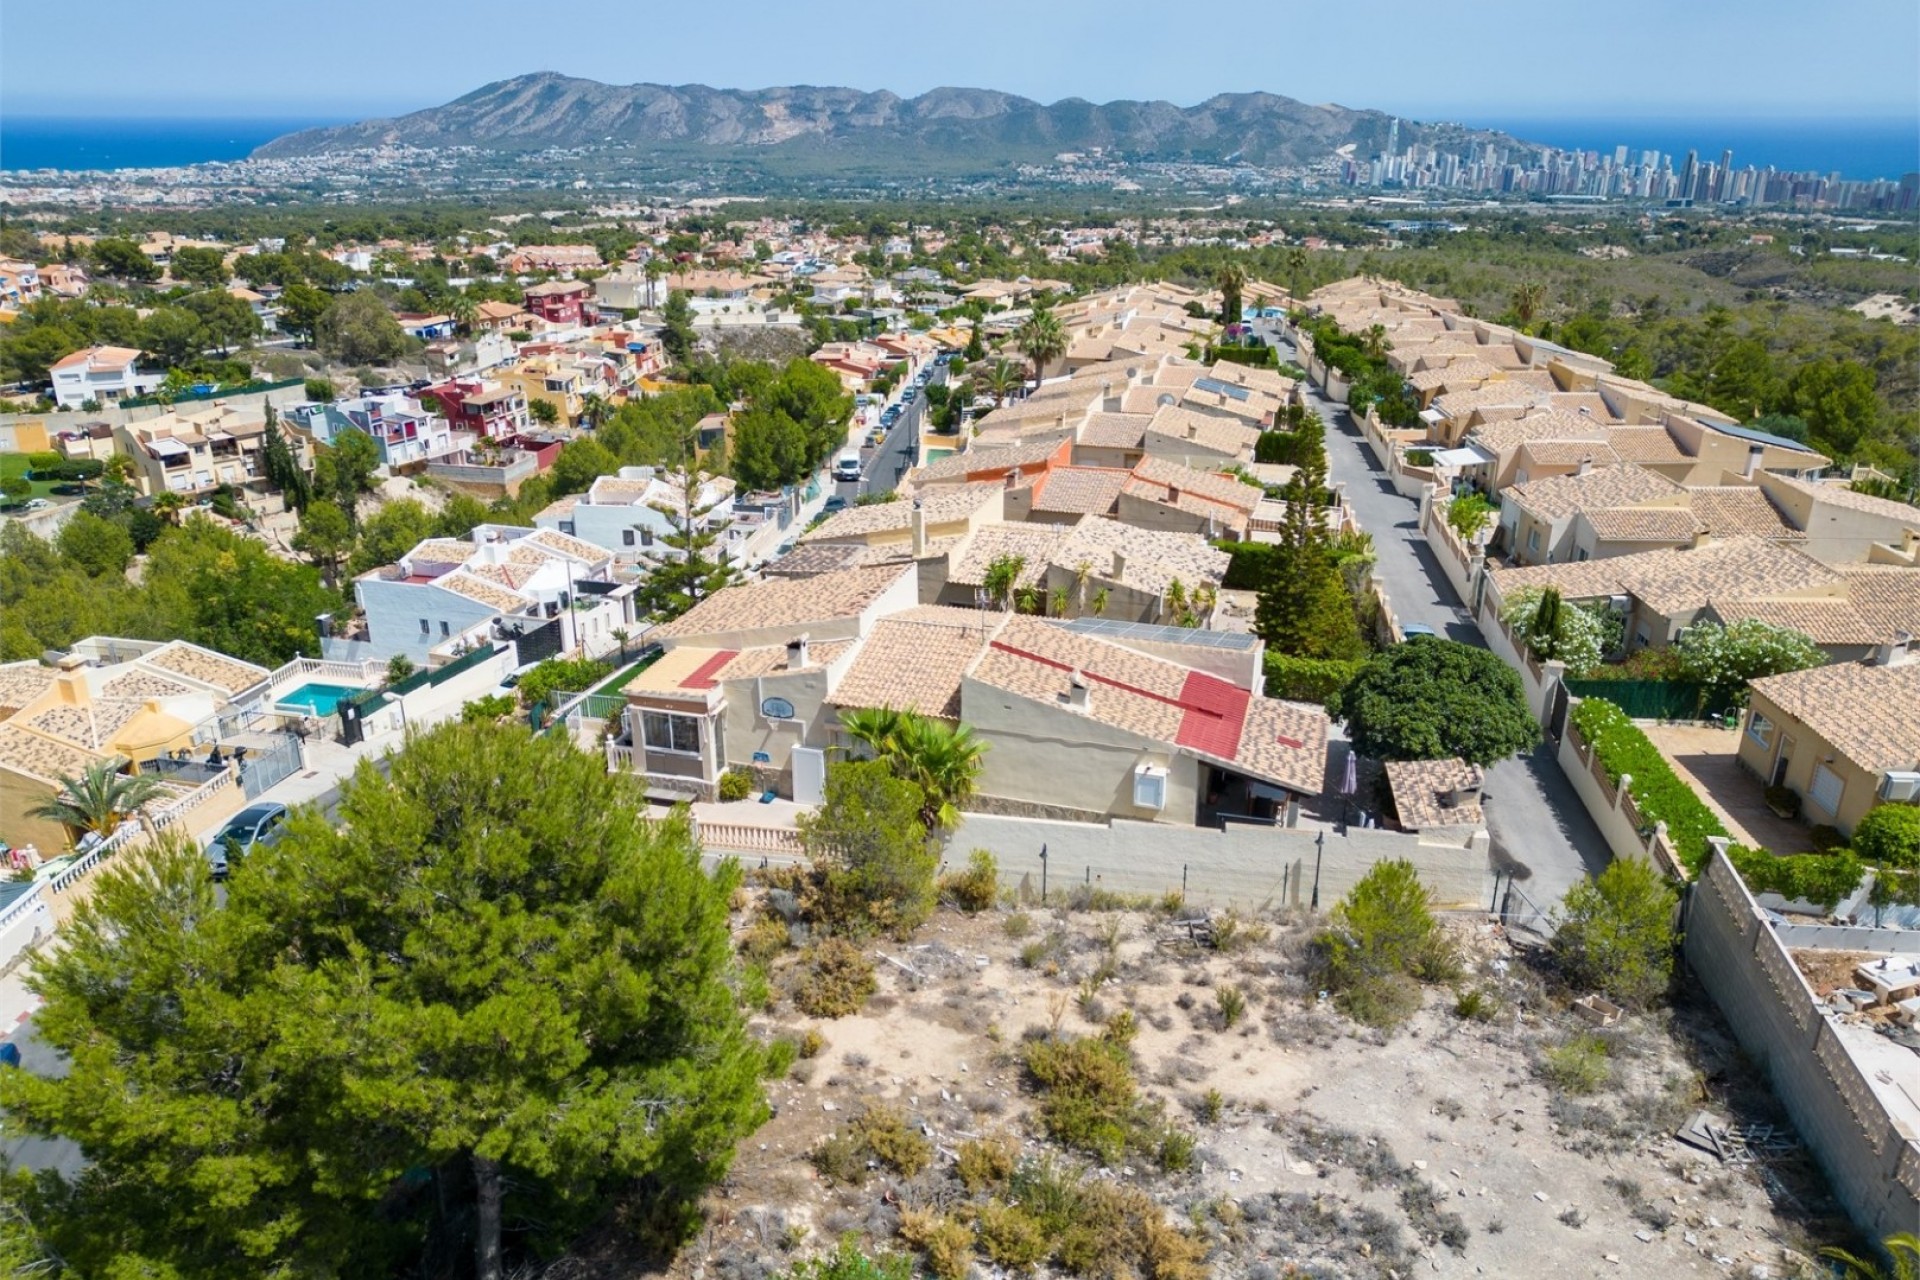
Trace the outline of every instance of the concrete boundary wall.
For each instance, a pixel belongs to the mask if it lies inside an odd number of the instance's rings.
[[[1184,888],[1191,902],[1253,909],[1269,903],[1308,906],[1312,901],[1317,859],[1320,906],[1331,906],[1378,861],[1396,858],[1412,861],[1440,907],[1487,907],[1494,886],[1484,834],[1458,844],[1426,844],[1417,836],[1376,829],[1354,829],[1345,834],[1232,823],[1225,830],[1117,820],[1102,825],[967,813],[948,843],[946,860],[952,870],[963,866],[971,849],[985,849],[995,856],[1003,880],[1014,884],[1027,877],[1037,893],[1043,880],[1042,849],[1046,850],[1045,876],[1051,895],[1090,885],[1113,892],[1155,895]]]
[[[1715,854],[1689,896],[1684,944],[1685,960],[1728,1020],[1741,1045],[1764,1070],[1802,1138],[1828,1175],[1837,1199],[1863,1231],[1876,1238],[1913,1229],[1920,1220],[1920,1131],[1887,1108],[1835,1025],[1835,1016],[1824,1011],[1783,944],[1724,855]],[[1920,1068],[1905,1083],[1909,1095],[1920,1092]]]

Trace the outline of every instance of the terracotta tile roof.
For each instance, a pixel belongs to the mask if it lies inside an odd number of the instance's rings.
[[[1390,761],[1385,764],[1385,771],[1401,826],[1415,831],[1441,826],[1481,826],[1485,818],[1477,795],[1483,779],[1482,769],[1457,758],[1440,760],[1412,761]],[[1456,806],[1448,803],[1450,792],[1457,788],[1471,788],[1475,797],[1472,801]]]
[[[1500,370],[1474,356],[1458,356],[1441,366],[1418,371],[1407,378],[1408,383],[1417,390],[1429,390],[1445,387],[1465,389],[1499,376]]]
[[[906,484],[916,486],[933,481],[963,480],[969,474],[1019,466],[1031,466],[1045,461],[1060,448],[1058,440],[984,449],[976,447],[914,469],[907,474]]]
[[[197,692],[194,687],[169,679],[155,673],[134,668],[104,684],[101,689],[102,695],[109,698],[121,698],[141,700],[169,697]]]
[[[851,667],[827,699],[831,705],[854,708],[890,707],[948,719],[959,718],[961,680],[1003,623],[1006,615],[925,605],[881,620],[863,643]]]
[[[1036,512],[1081,515],[1087,514],[1106,515],[1112,512],[1121,492],[1128,484],[1131,473],[1122,468],[1053,467],[1035,481],[1032,508]]]
[[[1584,474],[1557,475],[1510,486],[1502,496],[1538,519],[1552,521],[1582,510],[1632,506],[1686,494],[1681,486],[1666,477],[1631,464],[1596,468]]]
[[[1526,384],[1508,378],[1471,388],[1443,392],[1433,400],[1433,407],[1450,417],[1464,417],[1479,409],[1534,405],[1544,403],[1546,393]]]
[[[1151,448],[1156,439],[1169,442],[1176,452],[1184,448],[1207,451],[1230,457],[1250,457],[1261,430],[1245,421],[1196,412],[1178,405],[1166,405],[1155,411],[1146,434],[1147,447]]]
[[[79,777],[89,767],[103,759],[99,754],[29,730],[12,722],[0,724],[0,768],[8,769],[50,782],[56,782],[63,777]]]
[[[1231,558],[1198,533],[1140,529],[1104,518],[1090,517],[1082,520],[1055,552],[1054,563],[1074,572],[1080,563],[1089,563],[1094,576],[1152,593],[1164,592],[1176,578],[1189,588],[1204,583],[1217,584],[1223,579]],[[1123,555],[1122,574],[1113,574],[1114,553]]]
[[[1758,539],[1735,538],[1684,551],[1657,551],[1618,559],[1631,562],[1620,577],[1628,590],[1655,611],[1667,616],[1702,607],[1709,599],[1780,595],[1838,587],[1844,582],[1831,568],[1798,551]]]
[[[1068,531],[1064,527],[1036,524],[1004,524],[986,526],[976,531],[949,570],[949,581],[962,586],[981,586],[990,564],[1004,556],[1019,556],[1024,562],[1015,587],[1038,586],[1043,580],[1049,563],[1067,539]]]
[[[1603,542],[1664,542],[1689,545],[1706,528],[1694,513],[1684,508],[1657,507],[1620,507],[1580,512]]]
[[[1756,679],[1750,683],[1756,698],[1763,696],[1781,710],[1803,722],[1834,749],[1868,773],[1913,769],[1920,761],[1920,662],[1889,666],[1838,664]]]
[[[478,545],[464,539],[426,539],[415,546],[403,559],[410,563],[427,563],[457,565],[464,563],[478,553]]]
[[[266,680],[270,674],[265,668],[241,661],[183,641],[176,641],[142,656],[143,663],[234,693],[240,692]]]
[[[483,577],[479,577],[463,569],[442,576],[434,580],[432,585],[473,600],[502,613],[514,614],[524,610],[531,602],[529,598]]]
[[[32,660],[0,665],[0,710],[15,711],[40,697],[52,684],[56,676],[55,670]]]
[[[771,575],[785,577],[810,577],[857,567],[865,563],[869,548],[863,543],[804,542],[785,555],[765,566],[765,572]],[[888,550],[899,551],[903,549],[899,543]]]
[[[585,563],[597,564],[610,558],[610,553],[596,545],[547,529],[541,529],[519,541],[526,544],[540,547]]]
[[[1799,632],[1821,645],[1868,645],[1890,637],[1877,633],[1849,600],[1830,597],[1815,598],[1757,598],[1709,601],[1713,612],[1725,623],[1751,619]]]
[[[101,698],[86,704],[54,704],[19,722],[40,732],[92,751],[101,751],[116,732],[144,710],[144,703],[136,700]]]
[[[971,675],[983,684],[1150,739],[1226,763],[1240,771],[1294,789],[1318,794],[1323,773],[1327,721],[1317,709],[1256,697],[1219,678],[1031,618],[1011,616],[975,665]],[[1071,684],[1076,672],[1089,686],[1085,713],[1070,709]]]
[[[1920,509],[1903,503],[1855,492],[1845,484],[1807,481],[1784,476],[1775,478],[1787,488],[1814,496],[1820,501],[1852,511],[1897,521],[1920,530]]]
[[[1616,426],[1608,428],[1605,438],[1608,445],[1621,460],[1639,463],[1676,463],[1688,460],[1689,455],[1685,454],[1664,426]]]
[[[912,569],[905,565],[881,565],[804,578],[784,578],[726,588],[698,604],[686,614],[654,629],[651,635],[661,639],[793,626],[857,616]]]
[[[1133,469],[1132,476],[1141,486],[1161,490],[1177,488],[1184,494],[1192,494],[1250,513],[1266,495],[1263,489],[1228,474],[1198,470],[1163,458],[1148,457],[1141,460]],[[1128,492],[1143,492],[1142,488],[1129,483]]]
[[[1597,441],[1536,440],[1522,445],[1518,455],[1521,467],[1578,465],[1582,461],[1590,462],[1597,467],[1617,465],[1621,460],[1608,443]]]
[[[1888,639],[1898,630],[1920,637],[1920,569],[1875,565],[1843,565],[1835,569],[1846,582],[1848,599],[1859,613],[1876,631],[1875,641]]]
[[[1078,432],[1077,443],[1089,447],[1128,449],[1142,448],[1148,426],[1151,421],[1151,414],[1117,412],[1103,412],[1092,414]]]
[[[893,501],[848,507],[836,513],[800,539],[803,544],[861,539],[875,534],[910,530],[914,501],[902,496]],[[925,521],[930,526],[968,519],[989,503],[999,501],[1005,486],[999,481],[983,481],[956,485],[935,486],[918,496]]]
[[[1489,452],[1496,454],[1538,441],[1582,441],[1605,442],[1609,439],[1608,428],[1577,415],[1545,413],[1522,418],[1483,423],[1472,428],[1465,437],[1467,441],[1479,444]]]
[[[712,672],[712,679],[716,682],[755,678],[787,671],[788,650],[784,644],[751,647],[739,651]],[[822,669],[850,650],[856,642],[848,640],[808,644],[808,661],[802,666],[790,669],[796,671],[813,671]]]
[[[534,567],[521,563],[495,564],[471,563],[463,567],[464,574],[476,576],[518,592],[524,589],[534,575]]]
[[[1695,487],[1689,490],[1691,507],[1707,530],[1717,537],[1754,536],[1776,540],[1804,540],[1805,534],[1790,523],[1757,485]]]

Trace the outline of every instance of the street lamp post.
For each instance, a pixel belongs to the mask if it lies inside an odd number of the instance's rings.
[[[1042,906],[1046,905],[1047,897],[1048,857],[1047,845],[1043,843],[1039,856],[1042,866]]]

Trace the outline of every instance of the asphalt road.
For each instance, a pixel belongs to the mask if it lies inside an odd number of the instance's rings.
[[[918,463],[917,446],[927,408],[927,400],[923,389],[911,404],[906,406],[879,447],[868,449],[862,440],[861,451],[864,478],[858,483],[836,482],[836,493],[850,504],[863,494],[885,494],[895,489],[906,471]],[[945,364],[937,364],[929,385],[944,384],[947,376]]]
[[[1612,853],[1553,757],[1552,748],[1544,744],[1526,755],[1496,762],[1487,769],[1483,795],[1496,866],[1515,875],[1518,890],[1542,912],[1550,911],[1582,876],[1603,870]],[[1372,534],[1377,555],[1376,572],[1401,623],[1423,622],[1448,639],[1485,648],[1481,631],[1441,570],[1419,529],[1417,503],[1400,495],[1375,461],[1348,413],[1307,383],[1308,401],[1325,422],[1330,479],[1343,488],[1361,528]],[[1293,345],[1281,338],[1277,344],[1281,360],[1299,362]]]
[[[85,1164],[79,1145],[68,1140],[12,1136],[0,1144],[0,1166],[23,1169],[37,1173],[52,1170],[69,1179],[75,1177]],[[21,1024],[14,1033],[5,1038],[21,1050],[23,1069],[45,1077],[62,1079],[67,1073],[66,1059],[38,1039],[33,1023],[30,1019]]]

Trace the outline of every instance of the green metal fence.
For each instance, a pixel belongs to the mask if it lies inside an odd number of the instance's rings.
[[[1601,699],[1614,703],[1631,718],[1657,720],[1688,720],[1701,718],[1714,708],[1707,708],[1708,688],[1700,683],[1683,681],[1617,680],[1570,680],[1565,682],[1568,692],[1576,697]]]
[[[124,408],[160,406],[189,403],[283,390],[294,387],[304,387],[304,379],[297,378],[272,382],[253,382],[223,385],[206,391],[184,391],[171,397],[153,395],[123,399],[116,403]]]

